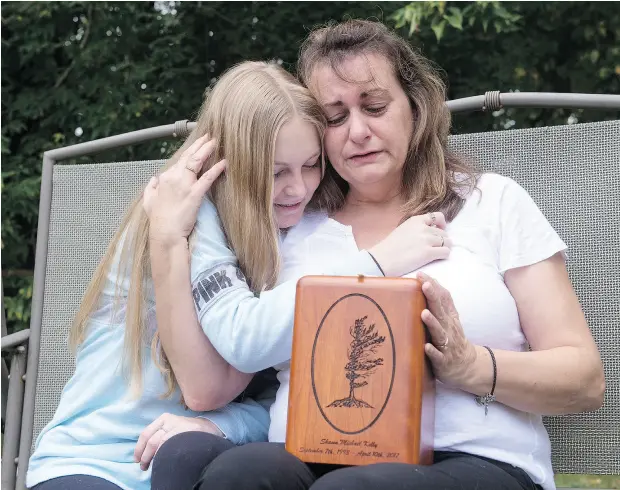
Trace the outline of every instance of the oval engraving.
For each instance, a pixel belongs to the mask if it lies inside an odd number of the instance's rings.
[[[311,380],[315,400],[322,416],[331,427],[343,434],[359,434],[374,425],[381,416],[390,398],[395,377],[396,355],[394,338],[390,324],[383,310],[372,298],[360,293],[353,293],[344,296],[333,303],[322,318],[314,340],[311,361]]]

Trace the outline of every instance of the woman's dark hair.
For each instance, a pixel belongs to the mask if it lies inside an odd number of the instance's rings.
[[[451,114],[445,103],[447,90],[439,71],[432,62],[413,49],[411,45],[380,22],[361,20],[349,20],[339,23],[333,23],[313,30],[302,45],[298,65],[298,75],[303,83],[311,89],[313,72],[320,65],[329,65],[340,78],[346,80],[342,71],[342,62],[351,57],[372,54],[383,56],[390,64],[396,77],[410,102],[414,119],[414,126],[408,153],[403,172],[403,192],[406,198],[403,219],[433,211],[442,211],[450,221],[457,215],[464,203],[463,197],[475,188],[477,174],[468,164],[448,150],[448,139],[451,123]],[[349,186],[328,163],[324,180],[315,195],[313,204],[333,213],[343,206]]]

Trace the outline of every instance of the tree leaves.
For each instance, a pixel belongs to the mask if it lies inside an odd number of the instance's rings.
[[[262,2],[7,2],[2,5],[2,263],[5,293],[8,298],[19,298],[27,309],[30,299],[24,296],[23,277],[34,269],[34,252],[42,153],[47,150],[148,127],[194,118],[207,88],[212,85],[223,70],[244,59],[281,59],[284,67],[294,69],[300,43],[310,28],[331,19],[341,20],[345,16],[382,19],[406,4],[401,2],[379,6],[373,3],[353,4],[326,4]],[[104,153],[96,157],[97,161],[158,158],[168,156],[179,142],[156,142]],[[8,300],[10,330],[27,327],[27,316],[10,313],[16,302]],[[12,273],[20,270],[20,280]]]
[[[413,2],[396,11],[392,17],[397,29],[409,25],[409,38],[416,32],[420,32],[423,27],[429,25],[439,43],[444,34],[445,27],[448,25],[457,30],[462,32],[465,19],[468,28],[473,27],[479,22],[486,34],[490,22],[493,25],[495,32],[511,31],[516,29],[521,16],[514,12],[508,11],[499,1],[485,2],[451,2],[458,6],[446,6],[448,2],[429,1],[431,2]]]
[[[446,71],[450,99],[481,94],[488,90],[612,93],[620,92],[620,12],[613,2],[424,2],[346,3],[272,2],[8,2],[2,5],[2,264],[6,296],[21,297],[23,286],[10,271],[33,271],[42,152],[46,150],[183,119],[194,119],[206,90],[227,67],[246,59],[279,59],[284,67],[294,71],[300,43],[311,27],[347,17],[376,19],[394,27]],[[494,116],[482,113],[454,117],[455,133],[565,123],[572,114],[579,122],[616,116],[593,111],[503,110]],[[177,142],[159,142],[103,153],[96,160],[145,159],[170,155]],[[11,320],[9,328],[23,328],[27,323]]]

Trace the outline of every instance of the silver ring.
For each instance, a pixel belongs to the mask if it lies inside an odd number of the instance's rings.
[[[187,165],[186,164],[185,168],[190,171],[196,175],[198,175],[198,171],[194,169]]]
[[[431,220],[431,224],[428,226],[432,227],[436,227],[435,220],[436,222],[436,217],[434,212],[430,212],[429,215],[429,216]]]
[[[437,345],[437,348],[441,350],[445,349],[447,346],[449,342],[449,338],[447,335],[445,342],[441,344]]]

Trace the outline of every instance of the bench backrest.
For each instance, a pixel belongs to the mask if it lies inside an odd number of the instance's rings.
[[[568,247],[568,270],[604,361],[607,385],[604,408],[592,413],[546,418],[545,422],[551,437],[554,469],[557,473],[620,474],[620,350],[617,345],[620,334],[620,120],[593,123],[452,136],[450,144],[453,149],[475,160],[482,169],[508,176],[516,181],[528,191]]]
[[[51,419],[59,402],[62,389],[74,371],[74,358],[67,347],[69,330],[85,289],[129,205],[164,162],[160,161],[142,161],[140,162],[98,163],[79,165],[54,164],[52,199],[51,207],[42,322],[33,429],[33,446],[39,433]]]

